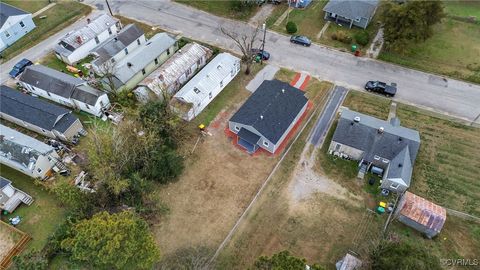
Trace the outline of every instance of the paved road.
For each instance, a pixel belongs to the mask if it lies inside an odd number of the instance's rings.
[[[326,104],[325,108],[317,121],[314,129],[310,136],[310,141],[315,147],[321,146],[331,124],[335,116],[335,113],[346,96],[348,91],[345,87],[336,86],[329,98]]]
[[[46,55],[53,50],[59,39],[69,32],[77,28],[82,27],[86,24],[86,17],[85,17],[65,28],[36,45],[28,50],[20,54],[6,62],[1,64],[0,73],[0,83],[5,84],[10,78],[8,73],[15,64],[22,59],[26,58],[34,62],[38,60]],[[89,16],[90,17],[94,16],[99,12],[94,10]]]

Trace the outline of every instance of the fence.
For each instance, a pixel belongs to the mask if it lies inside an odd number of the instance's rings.
[[[31,237],[27,234],[8,224],[2,221],[0,221],[0,225],[5,226],[10,229],[10,230],[20,234],[21,236],[20,240],[15,244],[0,262],[0,270],[5,270],[9,268],[12,262],[13,257],[14,257],[21,253],[24,248],[25,248],[27,244],[31,239]]]

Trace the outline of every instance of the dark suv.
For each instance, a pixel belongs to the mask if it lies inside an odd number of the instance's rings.
[[[290,42],[297,44],[298,44],[309,47],[311,44],[311,43],[310,39],[305,36],[295,35],[290,38]]]
[[[12,69],[9,73],[9,75],[13,78],[14,78],[21,74],[25,69],[27,67],[33,64],[30,60],[26,59],[23,59],[17,63]]]
[[[385,95],[389,97],[393,97],[396,94],[397,88],[395,83],[391,83],[391,85],[389,85],[383,82],[377,81],[368,81],[365,86],[365,90],[375,92]]]

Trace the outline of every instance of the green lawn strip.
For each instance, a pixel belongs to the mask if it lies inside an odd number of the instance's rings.
[[[32,14],[48,5],[50,1],[48,0],[2,0],[2,2],[11,5],[28,12],[32,13]]]
[[[480,2],[478,1],[466,1],[451,0],[447,1],[443,1],[444,7],[445,12],[449,15],[455,16],[466,17],[472,16],[476,17],[477,20],[480,20]]]
[[[1,51],[2,60],[5,61],[10,59],[24,51],[32,47],[56,33],[77,20],[82,16],[91,13],[91,7],[73,1],[65,2],[62,1],[53,7],[44,12],[34,19],[36,26],[36,28],[13,44],[2,52]],[[40,19],[41,16],[48,16],[44,19]]]
[[[251,17],[252,17],[259,8],[258,6],[255,6],[242,12],[236,11],[233,8],[233,2],[238,0],[211,1],[199,0],[193,0],[195,1],[187,0],[174,0],[177,2],[183,4],[211,13],[215,15],[237,20],[247,21]]]
[[[20,216],[22,219],[21,223],[16,227],[32,236],[32,240],[27,247],[27,250],[33,249],[38,250],[42,249],[47,242],[47,239],[64,220],[66,216],[66,210],[57,203],[59,202],[55,199],[55,195],[49,192],[42,186],[34,183],[35,180],[15,170],[0,164],[0,172],[2,176],[12,181],[13,186],[25,192],[33,197],[34,201],[31,206],[21,205],[12,213],[2,218],[7,222],[9,217]]]
[[[277,20],[288,8],[289,7],[285,4],[279,4],[281,5],[276,5],[268,18],[267,17],[266,24],[269,29],[275,26],[274,25],[274,24]],[[286,24],[285,20],[281,26],[283,26],[284,29],[285,27],[285,22]]]

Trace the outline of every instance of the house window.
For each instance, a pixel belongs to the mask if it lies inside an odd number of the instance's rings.
[[[20,21],[19,23],[22,28],[26,27],[24,26],[26,25],[22,22],[24,21]]]
[[[376,155],[374,157],[375,160],[380,160],[380,157]]]
[[[240,127],[236,126],[235,125],[235,130],[238,131],[240,131]]]
[[[197,62],[197,66],[200,66],[201,64],[201,60],[200,58]]]
[[[339,151],[341,146],[342,145],[337,143],[335,147],[335,151]]]
[[[220,81],[220,87],[223,87],[223,81]]]
[[[95,39],[96,44],[99,44],[100,42],[98,36],[96,36]]]
[[[41,168],[37,168],[37,172],[40,173],[42,172]]]
[[[125,55],[128,55],[128,48],[126,48],[124,49]]]
[[[263,141],[263,145],[267,147],[269,147],[269,143],[267,141]]]
[[[115,59],[113,57],[111,60],[111,63],[115,63]]]
[[[389,163],[389,160],[388,159],[382,158],[382,162],[385,163]]]
[[[360,22],[361,21],[361,17],[357,17],[355,20],[356,22]]]
[[[7,39],[8,38],[11,36],[9,32],[7,31],[5,31],[5,35]]]
[[[89,109],[90,109],[89,105],[87,104],[85,104],[86,108]]]
[[[399,183],[392,183],[390,186],[391,189],[396,189],[394,190],[398,189],[399,185]]]
[[[193,87],[195,88],[193,89],[196,94],[199,94],[200,92],[200,91],[197,87]]]
[[[109,35],[112,35],[112,31],[109,27],[108,31]]]
[[[213,96],[211,91],[209,94],[209,98],[212,99]]]
[[[139,39],[137,39],[137,44],[140,45],[141,43]]]
[[[192,73],[191,72],[190,68],[186,70],[186,76],[188,76]]]
[[[51,97],[51,94],[48,92],[46,92],[49,97]]]
[[[154,59],[155,65],[158,65],[158,58],[156,58]]]
[[[168,48],[167,51],[167,55],[170,55],[170,48]]]
[[[146,73],[145,69],[142,69],[142,75],[145,75]]]

